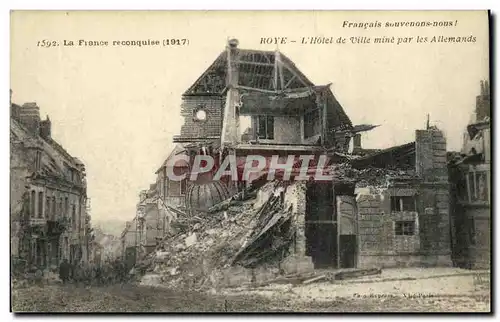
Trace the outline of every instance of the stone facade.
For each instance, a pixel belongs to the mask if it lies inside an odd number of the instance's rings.
[[[51,137],[50,119],[40,121],[39,108],[35,103],[27,103],[22,106],[11,104],[11,118],[10,122],[11,136],[10,142],[11,152],[11,223],[12,233],[11,248],[13,257],[22,260],[25,264],[48,268],[52,265],[57,265],[64,258],[74,262],[84,262],[88,261],[86,233],[87,199],[86,191],[85,168],[82,162],[73,157]]]
[[[383,187],[370,187],[357,190],[358,223],[359,233],[358,237],[359,247],[358,267],[381,266],[385,267],[418,266],[451,266],[449,187],[446,165],[446,142],[441,131],[435,128],[425,130],[417,130],[415,146],[416,166],[415,170],[418,175],[414,180],[403,180],[396,178],[390,181]]]
[[[181,128],[180,137],[186,139],[193,138],[220,137],[222,129],[223,109],[223,104],[224,100],[222,97],[212,96],[183,96],[181,108],[181,114],[184,118],[184,123]],[[199,120],[195,117],[198,110],[203,110],[206,114],[206,120]]]
[[[306,237],[305,233],[306,219],[306,187],[305,182],[297,182],[287,187],[284,199],[284,206],[285,208],[292,206],[292,220],[296,233],[295,240],[290,249],[291,256],[289,256],[281,263],[280,268],[287,273],[298,273],[308,271],[314,268],[314,267],[311,257],[306,255]]]
[[[491,151],[490,94],[488,82],[484,80],[481,84],[481,91],[476,100],[476,119],[467,126],[464,137],[463,146],[458,160],[450,160],[449,167],[450,180],[452,185],[450,203],[453,210],[451,219],[453,236],[452,240],[454,264],[459,267],[475,269],[489,269],[491,264]]]

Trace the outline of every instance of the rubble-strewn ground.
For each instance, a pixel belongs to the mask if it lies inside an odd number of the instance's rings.
[[[346,299],[360,303],[364,301],[371,304],[379,303],[380,308],[373,307],[369,310],[380,311],[429,311],[486,312],[490,311],[489,275],[487,271],[476,272],[453,268],[410,268],[408,269],[387,269],[380,275],[366,277],[332,283],[324,282],[302,285],[271,285],[255,288],[237,288],[224,291],[225,294],[252,294],[299,304],[311,302],[324,308],[330,304],[337,302],[344,303]],[[406,302],[407,308],[397,306]]]
[[[470,293],[471,276],[462,276],[445,277],[438,279],[426,279],[415,281],[382,282],[350,285],[340,285],[321,283],[293,287],[289,285],[272,285],[256,290],[232,290],[231,293],[224,291],[214,294],[130,285],[117,285],[102,287],[76,287],[72,285],[60,285],[30,286],[22,288],[12,288],[12,311],[17,312],[196,312],[283,312],[287,311],[310,312],[395,312],[399,311],[414,312],[490,312],[490,298],[486,286],[474,287]],[[433,283],[436,289],[442,289],[444,292],[434,292],[432,297],[424,296],[433,292],[429,287]],[[449,283],[454,285],[456,292],[448,294]],[[414,285],[426,280],[429,285],[422,287]],[[391,289],[391,282],[393,292],[387,291]],[[410,291],[413,286],[414,291]]]

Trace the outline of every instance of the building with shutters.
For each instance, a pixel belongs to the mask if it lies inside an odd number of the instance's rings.
[[[85,166],[79,159],[69,154],[51,135],[51,122],[48,116],[42,121],[40,117],[40,107],[35,103],[15,104],[11,102],[10,133],[10,182],[11,253],[12,257],[27,264],[46,268],[58,265],[64,258],[74,263],[88,261],[87,251],[86,232],[88,205]]]

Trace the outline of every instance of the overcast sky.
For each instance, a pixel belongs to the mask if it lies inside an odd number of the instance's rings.
[[[486,12],[422,12],[418,13],[364,12],[213,12],[209,13],[199,12],[55,12],[35,13],[26,12],[12,14],[11,45],[11,86],[14,102],[20,103],[36,101],[40,107],[42,119],[48,114],[52,122],[52,134],[71,154],[81,159],[87,166],[89,196],[92,200],[92,215],[94,220],[133,219],[139,191],[155,181],[155,172],[172,148],[172,136],[179,133],[182,120],[180,114],[181,94],[196,80],[224,49],[227,38],[238,37],[241,48],[275,50],[277,46],[260,44],[260,37],[284,36],[297,42],[278,46],[313,83],[318,85],[332,83],[332,90],[354,124],[367,123],[382,125],[376,129],[363,135],[363,146],[369,148],[382,148],[413,141],[415,130],[425,126],[426,114],[430,114],[431,122],[446,132],[449,150],[460,150],[463,131],[473,111],[480,80],[488,78],[488,32]],[[44,39],[62,42],[66,40],[142,40],[187,37],[190,45],[158,48],[37,47],[37,42]],[[322,36],[338,38],[355,36],[378,37],[383,36],[414,37],[411,44],[300,45],[301,37]],[[454,27],[342,28],[343,21],[360,22],[413,21],[457,21]],[[475,36],[475,43],[416,43],[416,35],[424,37],[443,36]]]

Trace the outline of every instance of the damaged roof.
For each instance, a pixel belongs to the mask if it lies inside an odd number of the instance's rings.
[[[177,144],[176,144],[174,148],[167,157],[162,164],[157,170],[154,174],[158,174],[163,168],[165,168],[169,160],[173,158],[176,155],[182,154],[186,152],[186,148],[185,144],[179,143]],[[187,163],[182,165],[177,163],[175,164],[179,167],[184,166],[189,167],[189,164]]]
[[[41,172],[46,175],[61,177],[71,181],[70,174],[66,172],[66,167],[80,171],[83,164],[81,161],[73,157],[59,144],[52,138],[45,139],[38,135],[34,136],[30,134],[26,128],[19,122],[13,118],[11,118],[10,127],[11,135],[12,139],[21,141],[26,145],[43,150],[46,154],[41,157]]]
[[[316,86],[307,78],[287,56],[278,51],[267,51],[244,49],[236,49],[236,64],[238,72],[238,88],[242,93],[242,104],[245,99],[262,103],[263,99],[268,103],[260,106],[272,106],[289,108],[293,109],[298,106],[302,109],[313,109],[316,103],[314,95],[321,93],[325,96],[329,109],[336,113],[328,113],[329,123],[336,126],[343,125],[352,128],[351,121],[331,91],[330,85]],[[228,65],[228,53],[224,50],[210,66],[194,83],[189,89],[184,92],[183,96],[210,95],[223,95],[227,87]]]
[[[274,90],[275,77],[279,77],[285,88],[293,89],[314,86],[314,85],[295,65],[290,59],[283,54],[277,51],[266,51],[243,49],[237,49],[237,60],[239,85],[246,87],[267,90]],[[210,66],[183,95],[186,96],[191,95],[222,94],[226,87],[226,79],[228,67],[228,54],[224,50]],[[281,75],[276,75],[275,68],[277,64],[281,64]]]
[[[355,168],[361,168],[371,166],[378,168],[400,168],[415,167],[415,161],[416,156],[415,147],[415,142],[411,142],[409,143],[392,147],[352,160],[352,166]]]

